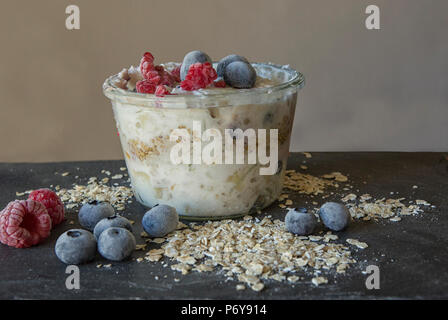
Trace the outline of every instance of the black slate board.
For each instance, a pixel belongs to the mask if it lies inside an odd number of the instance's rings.
[[[368,243],[369,247],[364,250],[353,249],[353,255],[360,263],[349,269],[346,275],[328,274],[329,283],[315,288],[308,280],[294,285],[267,280],[265,289],[258,293],[251,290],[235,291],[236,281],[226,281],[223,273],[191,273],[185,276],[159,263],[152,263],[131,261],[115,263],[108,269],[98,269],[95,265],[110,263],[98,256],[94,263],[80,266],[81,289],[77,290],[66,290],[66,266],[57,259],[53,250],[56,239],[61,233],[78,225],[70,225],[68,221],[76,219],[76,210],[69,210],[67,221],[56,228],[44,243],[28,249],[15,249],[0,244],[0,299],[220,299],[338,299],[393,298],[448,298],[448,159],[446,154],[438,153],[313,153],[311,160],[298,153],[292,154],[287,167],[296,169],[305,161],[308,168],[307,173],[317,175],[337,171],[347,174],[356,194],[369,193],[375,197],[404,197],[408,199],[423,199],[437,206],[420,215],[405,217],[399,222],[382,221],[353,223],[350,228],[338,234],[342,241],[347,238],[355,238]],[[124,166],[124,161],[95,161],[91,162],[77,162],[30,164],[0,163],[0,208],[4,207],[8,202],[16,198],[16,192],[53,185],[68,187],[75,181],[74,176],[78,175],[77,183],[84,184],[90,176],[106,176],[99,173],[103,169],[120,174],[119,168]],[[361,272],[371,263],[380,267],[381,290],[367,290],[365,286],[366,275]],[[135,201],[126,208],[124,215],[136,221],[134,228],[138,243],[144,243],[139,236],[141,229],[140,218],[146,209]],[[297,204],[305,206],[312,201],[323,203],[323,199],[295,194],[289,197]],[[286,211],[274,204],[265,211],[275,218],[283,218]],[[59,174],[66,171],[72,172],[69,176],[63,177]],[[328,199],[339,199],[342,189],[333,197]],[[134,254],[134,258],[144,255],[141,251]],[[174,278],[180,278],[181,282],[174,282]],[[414,190],[413,185],[420,186]],[[159,280],[153,279],[157,275]]]

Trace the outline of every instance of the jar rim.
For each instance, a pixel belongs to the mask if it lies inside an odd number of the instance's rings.
[[[215,91],[213,93],[197,92],[190,94],[172,95],[168,95],[161,97],[156,96],[153,94],[144,94],[122,89],[113,84],[113,81],[118,79],[118,73],[107,78],[103,84],[103,91],[104,95],[111,99],[133,104],[151,104],[155,102],[161,102],[166,103],[182,101],[179,99],[187,99],[192,102],[196,100],[201,101],[212,98],[212,99],[241,96],[248,97],[246,96],[256,95],[271,94],[290,89],[298,90],[304,87],[305,81],[303,74],[293,69],[288,65],[282,65],[271,63],[250,63],[256,68],[271,68],[274,70],[288,73],[289,79],[273,86],[247,89],[236,89],[229,91],[222,92],[222,93]],[[129,102],[130,98],[134,102]]]

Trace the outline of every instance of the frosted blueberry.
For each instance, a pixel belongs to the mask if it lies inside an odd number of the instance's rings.
[[[348,224],[350,220],[350,213],[347,207],[341,203],[331,202],[327,202],[320,207],[319,214],[321,219],[325,226],[334,231],[339,231],[345,228]]]
[[[171,232],[175,230],[179,221],[178,215],[175,208],[167,205],[157,205],[147,212],[145,214],[142,220],[142,224],[145,231],[150,237],[162,237]]]
[[[255,85],[256,79],[256,72],[254,68],[250,64],[240,61],[236,61],[227,65],[227,66],[224,72],[224,79],[227,85],[235,88],[244,89],[251,88]]]
[[[218,77],[223,77],[225,69],[226,69],[227,65],[228,65],[233,62],[237,61],[241,61],[246,63],[249,64],[249,61],[244,57],[234,54],[233,54],[225,57],[220,60],[217,66],[217,71]]]
[[[104,218],[109,217],[114,215],[114,210],[110,203],[106,202],[99,201],[93,200],[83,205],[80,210],[78,215],[79,223],[85,228],[92,231],[98,222]]]
[[[126,218],[119,215],[113,215],[113,216],[105,218],[99,221],[96,225],[94,229],[94,235],[97,240],[102,232],[107,229],[113,227],[124,228],[132,232],[132,226],[130,221]]]
[[[99,237],[98,242],[98,250],[101,255],[105,258],[109,260],[116,261],[121,261],[129,257],[135,249],[136,245],[136,240],[132,233],[126,229],[122,228],[113,227],[107,229],[103,231]]]
[[[94,237],[92,233],[88,231],[81,229],[72,229],[65,232],[57,239],[55,247],[55,252],[57,257],[63,262],[67,264],[74,264],[76,265],[85,263],[90,261],[94,259],[96,251],[96,242]]]
[[[317,220],[314,214],[307,213],[305,212],[297,211],[294,209],[290,209],[285,218],[285,224],[288,231],[295,234],[303,236],[311,234],[314,230],[317,224]]]

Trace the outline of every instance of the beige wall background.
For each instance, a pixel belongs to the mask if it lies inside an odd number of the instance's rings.
[[[101,86],[105,77],[131,64],[137,64],[143,51],[150,50],[158,61],[179,61],[187,51],[202,49],[216,60],[230,53],[238,53],[254,61],[270,61],[293,66],[305,74],[308,83],[299,95],[291,151],[375,150],[426,151],[448,150],[448,1],[393,0],[341,0],[337,1],[307,0],[237,0],[215,1],[74,0],[2,0],[0,19],[1,54],[0,101],[1,114],[0,137],[0,161],[50,161],[104,159],[118,159],[122,157],[109,102],[102,94]],[[381,31],[370,31],[365,28],[365,7],[374,3],[381,8]],[[65,27],[65,8],[70,4],[78,4],[81,14],[81,30],[68,31]]]

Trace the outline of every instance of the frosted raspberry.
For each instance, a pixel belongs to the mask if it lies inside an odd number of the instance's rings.
[[[175,83],[175,79],[170,72],[166,71],[163,66],[159,65],[155,67],[156,72],[157,71],[160,78],[160,81],[156,84],[159,85],[164,85],[168,86],[173,87]]]
[[[45,207],[42,203],[32,200],[16,200],[9,203],[0,213],[0,242],[4,244],[18,248],[23,248],[32,246],[37,244],[49,236],[52,224],[51,219]]]
[[[152,71],[154,71],[154,59],[153,55],[149,52],[145,52],[140,62],[140,69],[142,76],[146,79],[150,78],[149,77],[149,73]]]
[[[40,202],[46,207],[47,211],[51,218],[52,222],[52,227],[54,227],[60,223],[64,220],[64,206],[62,202],[58,196],[55,192],[46,188],[35,190],[30,193],[28,199]]]
[[[217,74],[215,70],[212,65],[208,62],[204,63],[195,63],[191,65],[186,76],[184,81],[181,82],[181,86],[183,90],[191,91],[199,89],[204,88],[213,83],[213,81],[217,78]]]
[[[176,67],[170,71],[170,73],[173,78],[175,82],[181,82],[180,72],[181,66],[182,65],[180,65]]]
[[[151,80],[149,80],[145,79],[145,80],[138,81],[136,84],[136,88],[137,92],[142,93],[152,94],[155,92],[156,86]]]
[[[155,94],[157,96],[162,97],[166,95],[170,95],[171,93],[168,87],[164,85],[159,85],[156,87]]]
[[[226,87],[226,84],[224,80],[222,79],[218,80],[213,82],[215,83],[213,83],[215,87],[223,88]]]

